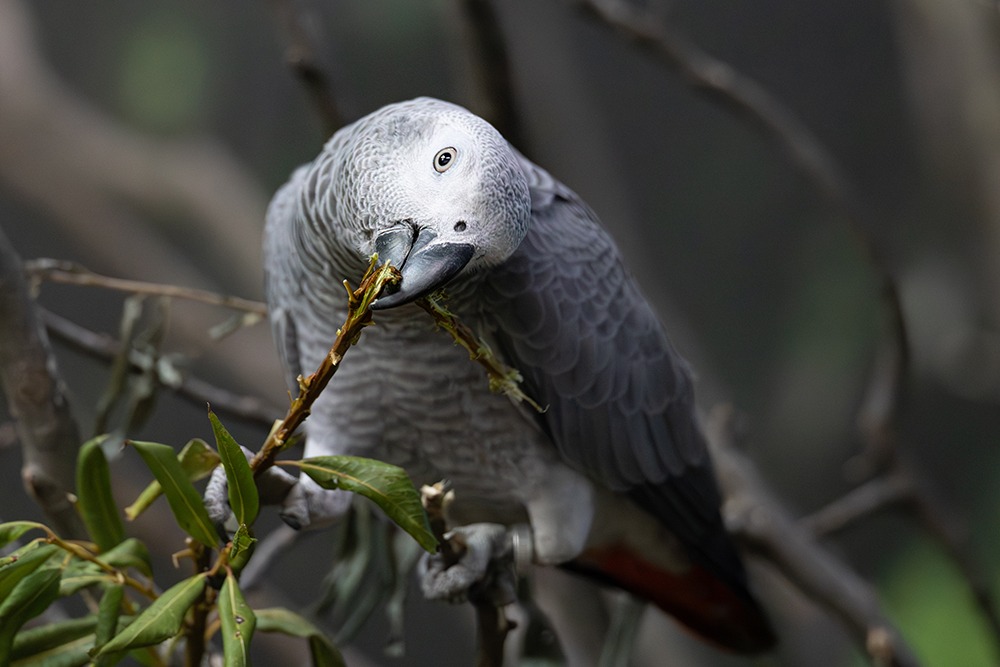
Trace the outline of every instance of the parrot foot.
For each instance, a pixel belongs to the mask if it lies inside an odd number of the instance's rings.
[[[261,505],[281,505],[279,517],[295,530],[328,525],[344,514],[350,503],[350,494],[342,491],[329,491],[320,487],[310,479],[297,477],[278,467],[270,467],[256,478]],[[234,533],[236,527],[229,525],[232,515],[228,500],[228,486],[223,467],[219,465],[213,472],[204,493],[204,502],[210,518],[216,525]],[[243,451],[248,460],[253,457],[253,452],[244,447]]]
[[[516,526],[511,529],[504,525],[488,523],[478,523],[456,528],[443,536],[462,549],[457,562],[441,554],[427,555],[422,562],[422,589],[426,598],[446,600],[453,603],[460,603],[470,598],[488,600],[497,607],[516,601],[516,582],[517,570],[531,562],[531,546],[530,529],[526,526]]]

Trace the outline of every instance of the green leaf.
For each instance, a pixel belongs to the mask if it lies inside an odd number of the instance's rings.
[[[45,530],[45,526],[39,523],[30,521],[14,521],[0,524],[0,547],[4,547],[11,542],[20,538],[23,534],[32,529],[36,529]]]
[[[118,627],[122,609],[122,602],[124,598],[124,586],[119,584],[107,587],[99,605],[98,618],[93,646],[98,649],[112,639]],[[115,664],[115,656],[102,656],[97,658],[95,662],[97,667]]]
[[[124,527],[112,494],[110,473],[108,463],[100,444],[108,437],[99,436],[85,443],[80,449],[77,462],[76,484],[78,500],[78,508],[88,533],[102,552],[112,548],[124,539]]]
[[[0,601],[6,600],[11,593],[21,580],[33,572],[55,555],[62,553],[61,549],[54,545],[37,542],[32,542],[11,554],[3,560],[7,561],[0,566]]]
[[[248,561],[254,550],[257,539],[250,534],[248,529],[245,524],[240,524],[232,539],[232,544],[228,558],[231,567],[237,573],[241,571]]]
[[[207,582],[207,573],[200,573],[177,584],[165,591],[148,607],[139,614],[132,623],[92,654],[94,657],[159,643],[178,634],[186,612],[200,599]]]
[[[338,649],[328,640],[324,633],[305,618],[284,608],[269,608],[256,611],[257,623],[257,630],[265,632],[279,632],[289,635],[308,639],[312,656],[313,664],[322,667],[346,667],[344,660]]]
[[[192,439],[181,450],[178,456],[181,467],[192,482],[208,476],[221,462],[218,453],[203,440],[199,439]],[[127,519],[131,521],[138,517],[146,508],[162,494],[162,487],[158,481],[153,481],[138,497],[132,504],[124,510]]]
[[[130,538],[123,541],[112,549],[98,556],[98,560],[111,566],[120,569],[133,568],[147,577],[152,577],[152,568],[150,554],[145,543],[135,538]]]
[[[59,593],[60,597],[67,597],[85,588],[101,584],[113,583],[115,579],[112,575],[103,572],[99,571],[84,572],[64,573],[60,583],[60,588]]]
[[[226,667],[244,667],[250,664],[249,645],[256,626],[256,616],[244,598],[234,574],[228,573],[218,598],[219,615]]]
[[[61,572],[60,568],[41,568],[24,577],[0,604],[0,665],[8,665],[15,635],[24,623],[45,611],[58,597]]]
[[[324,488],[331,489],[339,488],[360,494],[375,502],[389,518],[411,535],[427,551],[433,553],[437,551],[438,543],[430,528],[427,516],[422,505],[420,495],[403,469],[393,465],[371,459],[349,456],[323,456],[293,462]]]
[[[90,661],[86,650],[92,646],[93,639],[92,635],[97,624],[97,619],[94,614],[81,618],[44,624],[18,633],[11,653],[12,665],[18,665],[21,660],[23,664],[40,665],[82,665]]]
[[[252,525],[257,516],[259,508],[258,494],[253,473],[240,446],[225,428],[214,413],[209,411],[208,415],[213,429],[218,449],[225,471],[227,480],[229,503],[238,523]]]
[[[129,441],[140,454],[162,487],[172,511],[180,527],[196,540],[209,548],[215,548],[219,539],[205,508],[202,499],[181,467],[174,450],[166,445],[148,442]]]

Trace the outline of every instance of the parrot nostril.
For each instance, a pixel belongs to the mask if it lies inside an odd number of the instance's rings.
[[[459,220],[461,221],[456,222],[453,229],[457,232],[464,232],[467,228],[467,222]]]

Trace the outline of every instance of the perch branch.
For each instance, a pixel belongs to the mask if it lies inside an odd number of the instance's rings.
[[[21,261],[4,234],[0,231],[0,377],[11,414],[15,419],[23,454],[22,479],[27,492],[38,504],[63,536],[81,537],[86,533],[69,497],[75,486],[75,466],[76,454],[81,441],[78,427],[72,415],[43,326],[40,322],[23,276]]]

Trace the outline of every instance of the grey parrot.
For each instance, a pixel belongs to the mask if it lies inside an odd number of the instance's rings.
[[[470,547],[462,561],[448,569],[431,568],[423,589],[433,597],[454,597],[483,575],[489,559],[503,557],[562,567],[619,586],[658,605],[705,638],[732,650],[751,653],[767,650],[775,641],[767,618],[748,590],[745,570],[723,524],[713,468],[695,415],[691,374],[625,267],[616,246],[580,197],[515,150],[489,123],[457,105],[422,97],[385,107],[336,132],[314,161],[297,169],[272,200],[267,215],[264,248],[267,299],[274,336],[293,392],[297,376],[313,371],[327,352],[347,311],[342,279],[359,280],[373,253],[401,269],[401,283],[375,302],[376,318],[314,406],[306,427],[305,455],[349,454],[376,458],[404,467],[417,485],[449,479],[457,497],[451,512]],[[522,373],[524,392],[548,409],[540,413],[490,390],[481,369],[413,301],[444,287],[448,308],[481,335],[507,364]],[[323,526],[345,514],[350,493],[325,490],[303,476],[284,497],[282,517],[294,527]]]

